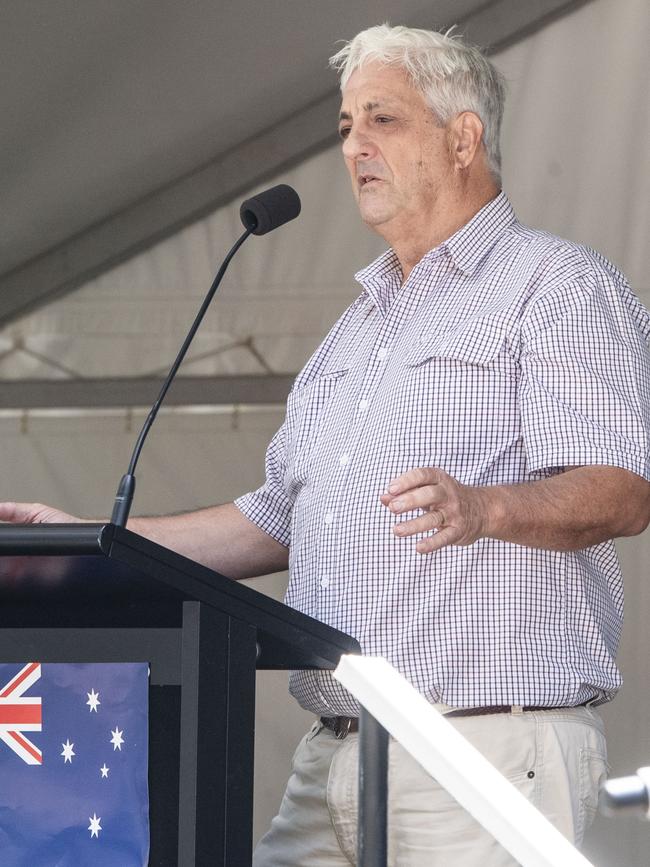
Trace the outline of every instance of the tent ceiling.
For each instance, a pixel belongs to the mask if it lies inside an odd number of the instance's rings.
[[[373,23],[395,18],[395,0],[273,0],[218,3],[213,0],[84,0],[14,0],[4,5],[0,42],[4,73],[0,99],[3,133],[0,145],[0,195],[3,205],[0,220],[0,323],[8,321],[84,282],[331,142],[338,99],[335,79],[325,66],[334,43]],[[459,22],[471,39],[500,47],[587,0],[541,0],[523,4],[516,0],[436,0],[400,0],[399,20],[417,26],[442,27]]]

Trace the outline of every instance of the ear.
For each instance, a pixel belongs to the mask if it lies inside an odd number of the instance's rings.
[[[466,111],[459,114],[451,123],[451,134],[452,156],[455,167],[460,170],[467,169],[473,162],[482,141],[483,129],[483,124],[478,115],[470,111]]]

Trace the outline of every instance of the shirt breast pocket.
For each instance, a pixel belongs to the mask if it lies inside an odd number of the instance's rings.
[[[409,354],[406,361],[407,366],[414,367],[433,359],[440,358],[454,360],[462,364],[470,365],[491,366],[501,354],[506,341],[506,333],[504,327],[498,320],[494,321],[490,318],[481,318],[441,335],[422,334],[418,343]]]
[[[503,329],[490,327],[490,323],[478,321],[453,333],[434,337],[424,336],[406,358],[401,392],[397,406],[399,450],[421,457],[435,464],[449,467],[476,462],[477,456],[500,449],[518,437],[517,394],[518,364],[506,346],[506,335]]]
[[[325,417],[331,406],[332,399],[348,371],[347,369],[339,369],[325,372],[299,387],[292,390],[287,401],[287,417],[289,438],[287,468],[290,483],[305,483],[308,478],[313,449]]]

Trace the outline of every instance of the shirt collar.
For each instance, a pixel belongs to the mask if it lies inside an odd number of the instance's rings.
[[[396,254],[392,249],[388,249],[370,264],[354,275],[356,280],[361,284],[376,306],[383,314],[388,309],[390,303],[401,286],[402,278],[401,266]]]
[[[455,233],[441,245],[447,250],[455,265],[465,274],[472,275],[480,263],[506,229],[515,221],[515,215],[511,204],[505,193],[501,191],[497,196],[476,213],[472,219]]]
[[[515,220],[514,210],[506,194],[502,191],[475,214],[473,218],[439,246],[428,252],[422,259],[430,261],[446,252],[458,268],[467,275],[472,275],[482,260],[503,233]],[[365,268],[355,274],[355,278],[364,288],[375,303],[382,309],[388,299],[401,284],[401,271],[399,261],[393,250],[389,249]]]

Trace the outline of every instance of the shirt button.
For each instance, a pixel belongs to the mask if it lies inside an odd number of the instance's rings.
[[[329,512],[324,515],[324,524],[329,525],[333,523],[334,517],[333,513]]]
[[[330,583],[330,579],[326,577],[325,577],[320,580],[320,585],[323,589],[328,587]]]
[[[340,466],[344,466],[348,464],[350,460],[350,456],[348,454],[344,454],[340,456],[339,460]]]
[[[368,406],[368,400],[366,399],[361,399],[358,404],[358,409],[360,412],[364,412],[367,410]]]
[[[388,353],[388,349],[386,347],[382,347],[378,349],[377,353],[377,357],[379,360],[383,360],[387,357]]]

